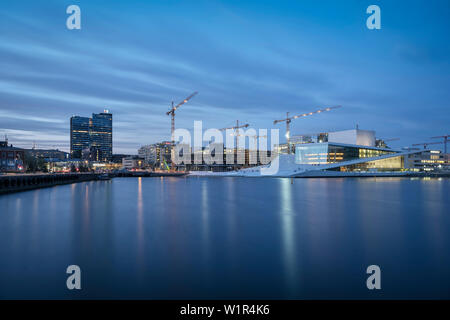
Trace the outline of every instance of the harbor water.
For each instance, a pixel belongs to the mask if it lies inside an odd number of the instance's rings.
[[[2,195],[0,199],[0,299],[84,299],[88,298],[151,299],[185,299],[208,298],[241,299],[266,299],[367,298],[371,299],[450,298],[450,178],[333,178],[311,179],[259,178],[163,177],[159,178],[115,178],[109,181],[91,181]],[[66,285],[68,265],[78,265],[81,270],[81,290],[68,290]],[[381,290],[367,290],[368,265],[379,265],[381,272]]]

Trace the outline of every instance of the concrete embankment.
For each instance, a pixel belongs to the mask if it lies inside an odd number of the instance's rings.
[[[136,171],[134,172],[124,172],[116,173],[109,175],[112,177],[182,177],[186,175],[186,172],[170,171]]]
[[[22,191],[59,185],[93,180],[97,180],[98,174],[92,173],[69,173],[65,174],[34,174],[0,175],[0,194]]]

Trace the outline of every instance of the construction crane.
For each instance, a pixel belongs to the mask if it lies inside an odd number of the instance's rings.
[[[386,144],[386,142],[395,141],[400,140],[400,138],[391,138],[387,139],[381,138],[377,138],[379,139],[376,139],[375,143],[377,147],[384,148],[389,147]]]
[[[259,138],[267,138],[267,135],[254,135],[250,137],[254,138],[253,139],[257,140]]]
[[[444,142],[424,142],[426,143],[422,143],[412,144],[412,146],[422,146],[423,144],[424,148],[425,149],[426,149],[428,145],[438,144],[442,144]]]
[[[289,155],[291,153],[290,146],[290,124],[292,120],[302,117],[313,115],[313,114],[325,112],[334,109],[340,108],[342,106],[331,106],[333,107],[329,107],[311,112],[298,115],[289,117],[289,112],[286,113],[286,118],[284,119],[278,120],[274,120],[273,124],[276,124],[282,122],[286,122],[286,135],[288,151]]]
[[[447,135],[432,137],[430,138],[432,139],[443,138],[444,148],[444,153],[447,154],[447,149],[448,137],[450,137],[450,135],[447,134]]]
[[[174,102],[172,101],[171,109],[167,112],[166,113],[167,115],[171,115],[171,139],[172,145],[173,147],[175,143],[174,139],[175,123],[175,111],[180,107],[187,102],[199,92],[195,92],[189,96],[175,106],[174,107]]]
[[[218,130],[223,131],[231,129],[236,129],[235,138],[236,144],[235,142],[236,150],[238,150],[238,137],[240,136],[239,131],[240,128],[246,128],[250,125],[248,124],[239,125],[239,120],[236,120],[236,126],[232,127],[224,128]]]
[[[249,136],[254,139],[255,143],[255,147],[258,148],[258,138],[266,138],[267,140],[267,135],[252,135],[254,136]]]

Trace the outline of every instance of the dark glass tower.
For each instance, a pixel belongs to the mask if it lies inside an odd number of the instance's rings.
[[[112,157],[112,114],[105,110],[105,112],[97,114],[93,114],[91,118],[75,116],[71,117],[70,139],[71,151],[71,158],[81,158],[84,149],[95,150],[96,155],[95,159],[99,161],[110,161]]]
[[[73,160],[75,158],[80,160],[83,150],[90,147],[90,119],[87,117],[73,116],[70,120],[70,155]]]
[[[111,161],[112,157],[112,114],[105,111],[104,113],[96,114],[92,114],[92,123],[90,135],[91,137],[91,146],[96,150],[100,150],[97,153],[101,160],[99,161]]]

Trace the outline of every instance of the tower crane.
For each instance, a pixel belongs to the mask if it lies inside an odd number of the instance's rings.
[[[172,147],[175,143],[174,139],[175,123],[175,111],[180,107],[187,102],[199,92],[194,92],[189,96],[175,106],[174,107],[174,102],[172,101],[171,109],[167,112],[166,113],[167,115],[171,115],[171,137]]]
[[[266,138],[267,140],[267,135],[251,135],[253,136],[249,136],[254,139],[255,143],[255,147],[258,149],[259,148],[258,143],[258,138]]]
[[[291,153],[290,146],[290,124],[292,120],[302,117],[313,115],[313,114],[325,112],[334,109],[340,108],[342,106],[331,106],[333,107],[329,107],[311,112],[289,117],[289,112],[286,113],[286,118],[284,119],[276,120],[272,123],[276,124],[282,122],[286,122],[286,137],[287,141],[288,151],[289,155]]]
[[[379,138],[375,140],[375,143],[377,147],[384,148],[389,147],[386,144],[386,142],[395,141],[400,140],[400,138],[391,138],[385,139],[383,138]]]
[[[438,144],[442,144],[444,142],[425,142],[427,143],[422,143],[412,144],[412,146],[422,146],[423,144],[424,148],[425,149],[426,149],[428,145]]]
[[[267,135],[252,135],[254,136],[250,136],[254,139],[255,139],[256,142],[258,138],[267,138]]]
[[[443,138],[444,148],[444,153],[447,154],[447,147],[448,139],[450,136],[450,135],[447,134],[447,135],[432,137],[430,138],[432,139]]]
[[[239,120],[236,120],[236,126],[225,128],[219,129],[220,131],[224,131],[230,129],[236,129],[235,137],[236,145],[235,143],[236,149],[237,151],[238,149],[238,137],[240,136],[239,131],[240,128],[246,128],[250,125],[248,124],[239,125]]]

